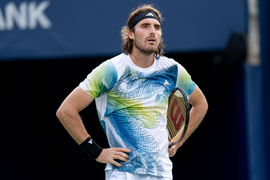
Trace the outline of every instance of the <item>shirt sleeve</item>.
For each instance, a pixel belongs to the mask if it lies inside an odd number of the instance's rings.
[[[106,92],[113,88],[114,85],[117,80],[117,73],[115,68],[113,64],[109,61],[105,61],[94,69],[90,74],[88,74],[84,81],[83,81],[79,84],[80,88],[86,92],[91,96],[95,98],[99,97],[99,96],[105,92]]]
[[[188,97],[192,92],[193,92],[196,87],[197,86],[195,82],[194,83],[190,75],[184,67],[179,64],[178,65],[178,75],[177,82],[176,86],[183,89],[186,93]]]

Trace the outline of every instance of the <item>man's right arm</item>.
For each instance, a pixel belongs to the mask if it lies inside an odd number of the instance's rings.
[[[87,131],[80,117],[79,112],[88,106],[94,99],[94,98],[89,95],[85,92],[79,87],[77,87],[70,93],[62,103],[58,109],[56,115],[64,127],[72,137],[82,148],[82,144],[85,151],[88,151],[87,154],[91,154],[95,156],[99,147],[97,145],[95,148],[91,147],[92,145],[87,145],[86,141],[89,139],[90,135]],[[130,152],[130,150],[126,148],[122,148],[112,148],[102,149],[101,153],[95,160],[101,163],[109,163],[119,167],[122,165],[115,160],[127,161],[128,157],[127,152]]]
[[[89,105],[94,99],[94,98],[90,96],[79,87],[77,87],[67,96],[58,109],[56,113],[56,115],[64,127],[72,137],[78,144],[81,144],[83,141],[89,137],[89,133],[87,131],[84,126],[80,116],[79,113],[81,111]]]

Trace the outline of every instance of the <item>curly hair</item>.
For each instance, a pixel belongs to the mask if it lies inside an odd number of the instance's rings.
[[[122,43],[122,49],[125,54],[128,54],[132,52],[133,46],[133,41],[134,40],[130,39],[128,35],[130,31],[135,31],[134,26],[131,30],[128,26],[130,23],[138,14],[150,11],[156,14],[160,21],[161,23],[163,20],[163,18],[159,10],[155,8],[154,7],[154,6],[150,4],[145,4],[147,5],[141,5],[131,12],[127,20],[126,25],[122,27],[121,31]],[[164,46],[162,37],[159,45],[155,53],[155,56],[158,57],[164,54]]]

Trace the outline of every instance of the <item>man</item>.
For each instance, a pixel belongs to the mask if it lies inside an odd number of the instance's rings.
[[[131,13],[127,21],[127,26],[122,27],[123,53],[104,62],[92,71],[80,85],[71,92],[63,102],[57,111],[57,116],[68,132],[87,154],[98,162],[103,163],[107,163],[106,168],[106,179],[111,180],[133,179],[162,180],[172,179],[172,164],[169,158],[175,155],[178,149],[194,131],[198,127],[206,113],[208,107],[207,102],[205,97],[197,85],[192,81],[190,76],[184,68],[174,60],[163,56],[162,30],[161,26],[162,18],[161,14],[157,9],[150,5],[144,5],[139,7]],[[189,101],[192,106],[190,117],[190,123],[185,138],[178,144],[169,148],[168,135],[166,128],[166,115],[167,111],[168,97],[175,87],[181,87],[189,97]],[[79,112],[89,105],[95,99],[99,118],[102,126],[106,134],[110,147],[103,149],[97,145],[85,128],[80,117]]]

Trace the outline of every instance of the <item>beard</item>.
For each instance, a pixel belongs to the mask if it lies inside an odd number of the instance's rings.
[[[145,54],[149,55],[153,53],[157,53],[158,51],[158,47],[160,46],[154,45],[144,46],[139,43],[138,44],[135,40],[133,46],[134,44],[134,48],[135,47],[144,54]]]

